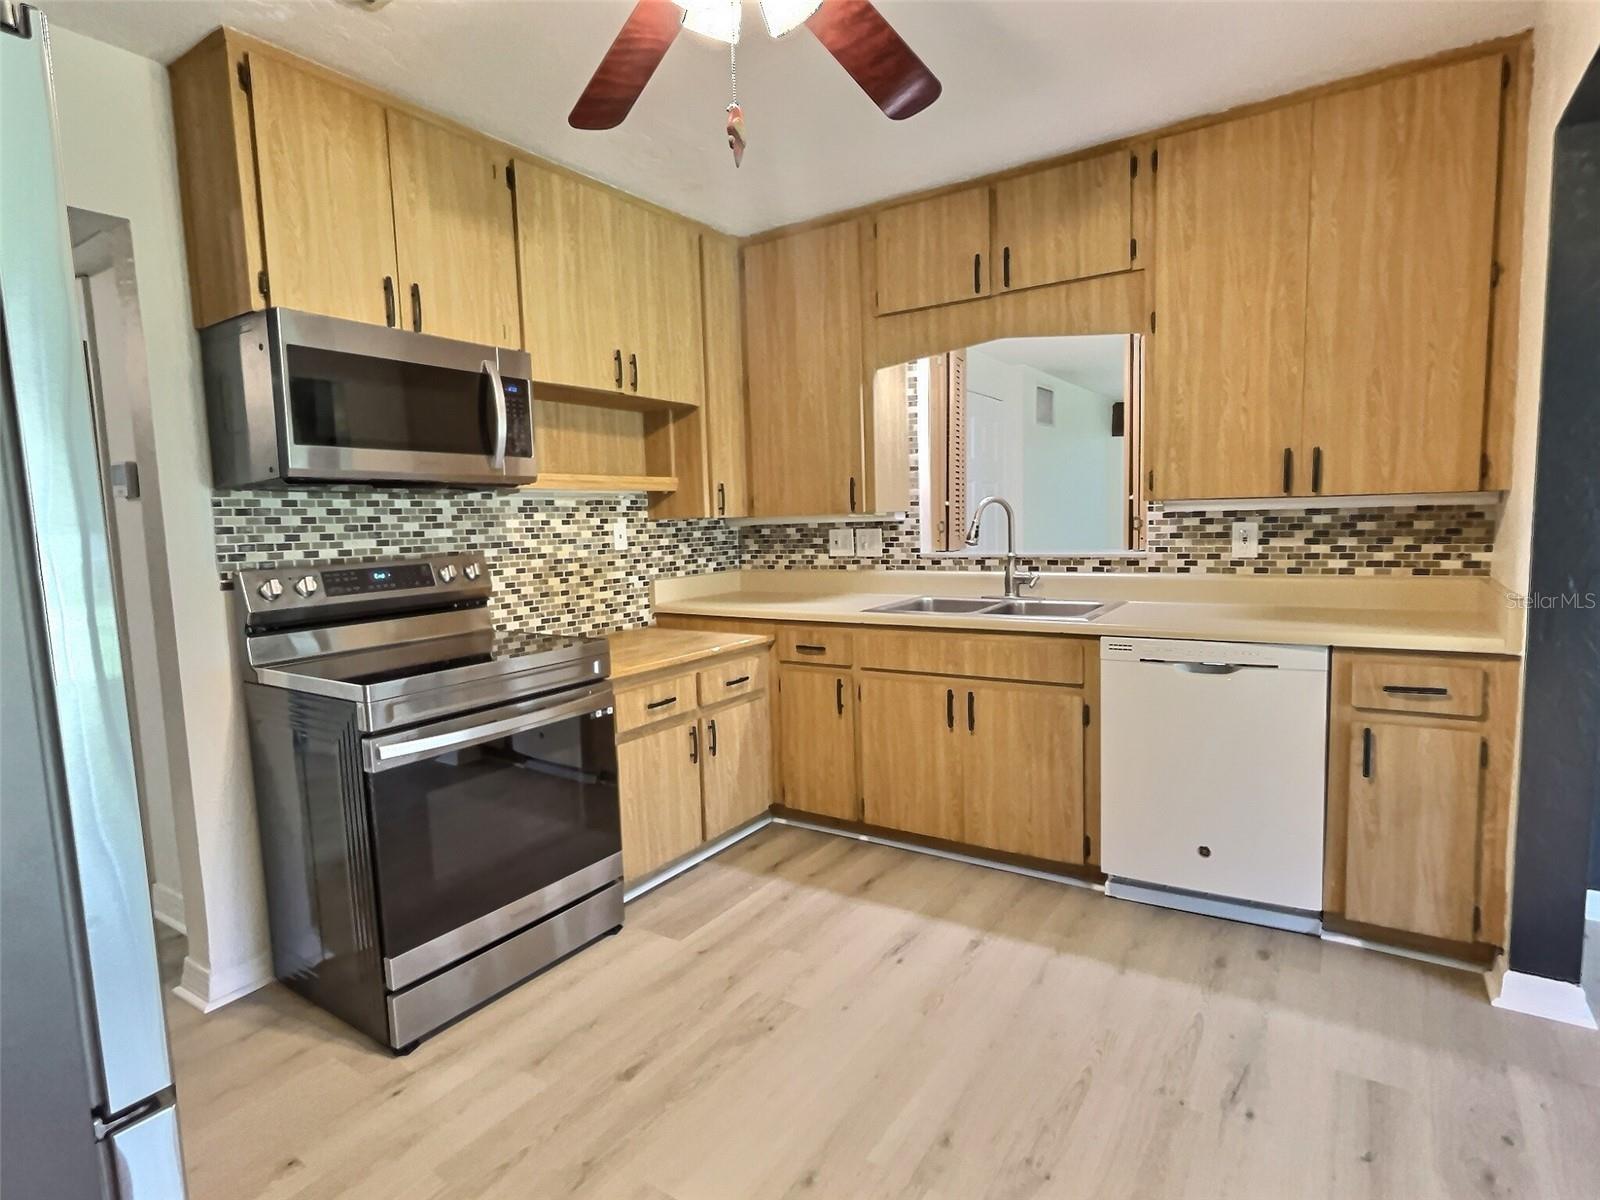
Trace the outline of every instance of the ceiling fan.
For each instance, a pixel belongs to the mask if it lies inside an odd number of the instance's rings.
[[[869,0],[761,0],[762,17],[770,35],[779,39],[803,25],[810,30],[871,99],[892,120],[903,120],[927,108],[942,93],[939,81]],[[625,119],[682,27],[728,44],[731,56],[740,36],[741,0],[640,0],[606,53],[569,116],[569,125],[579,129],[611,129]],[[735,95],[728,109],[727,131],[737,166],[744,146],[742,115]]]

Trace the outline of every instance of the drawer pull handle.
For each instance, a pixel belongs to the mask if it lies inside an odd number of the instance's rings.
[[[1449,688],[1433,686],[1384,685],[1382,689],[1386,694],[1401,696],[1432,697],[1436,698],[1449,697]]]
[[[794,647],[795,652],[807,654],[825,654],[827,649],[824,645],[812,644],[796,644]]]
[[[724,687],[734,687],[749,682],[752,676],[746,674],[724,681]]]
[[[674,695],[663,699],[647,703],[645,707],[649,710],[654,710],[675,704],[678,698]]]

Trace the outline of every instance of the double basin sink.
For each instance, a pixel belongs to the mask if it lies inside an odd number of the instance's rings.
[[[1115,607],[1115,603],[1083,601],[1039,599],[973,598],[919,596],[882,605],[867,610],[872,612],[938,615],[973,615],[1080,622],[1092,622]]]

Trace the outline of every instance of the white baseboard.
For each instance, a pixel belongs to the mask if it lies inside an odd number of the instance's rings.
[[[214,972],[190,956],[185,958],[179,984],[173,990],[175,996],[204,1013],[210,1013],[272,982],[273,976],[270,952],[259,955],[240,967],[225,973]]]
[[[1590,1009],[1583,989],[1578,984],[1507,970],[1490,972],[1486,977],[1492,1003],[1495,1007],[1573,1025],[1591,1030],[1597,1029],[1596,1019]]]
[[[166,884],[156,883],[151,885],[151,899],[153,916],[157,921],[181,934],[186,934],[185,914],[183,897],[177,890]]]
[[[1600,922],[1600,890],[1589,890],[1586,894],[1586,903],[1585,916],[1587,922]]]
[[[680,875],[772,823],[774,819],[769,815],[763,815],[742,826],[735,829],[670,865],[636,883],[624,893],[624,902],[632,902],[659,886]]]

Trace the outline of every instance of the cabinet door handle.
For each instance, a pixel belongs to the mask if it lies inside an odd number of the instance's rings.
[[[855,477],[851,476],[849,479],[849,510],[852,514],[857,511],[857,485]]]
[[[1283,453],[1283,479],[1282,490],[1285,495],[1291,494],[1293,486],[1293,449],[1286,447]]]
[[[838,715],[842,716],[844,711],[843,697],[844,695],[844,682],[841,677],[836,680],[836,707]]]
[[[712,719],[709,723],[708,729],[709,739],[709,753],[712,758],[717,757],[718,751],[716,720]]]
[[[647,710],[654,710],[675,704],[678,698],[674,695],[669,697],[646,703]]]
[[[638,359],[636,353],[630,353],[629,358],[629,364],[630,386],[631,390],[637,392],[638,388]]]
[[[954,700],[955,694],[953,689],[947,689],[947,728],[953,732],[955,715],[954,712]]]
[[[382,282],[387,327],[393,328],[396,323],[396,298],[393,277],[385,275]]]
[[[1010,269],[1011,257],[1011,251],[1009,246],[1003,247],[1002,261],[1003,286],[1008,289],[1011,285],[1011,273]]]
[[[690,744],[690,759],[692,764],[698,764],[699,760],[699,749],[698,726],[692,725],[688,729]]]
[[[423,330],[423,318],[420,285],[416,282],[412,282],[410,286],[410,294],[412,307],[413,325],[413,330],[419,332]]]
[[[975,693],[970,691],[967,694],[967,723],[969,733],[975,732]]]
[[[1374,736],[1371,727],[1366,727],[1363,731],[1362,772],[1363,779],[1372,779],[1374,743]]]
[[[1388,695],[1445,698],[1451,695],[1447,687],[1428,686],[1395,685],[1383,685],[1382,691]]]
[[[623,385],[622,353],[620,348],[614,350],[613,356],[614,374],[614,378],[615,386],[620,389]]]
[[[1312,478],[1311,489],[1313,493],[1320,493],[1322,488],[1322,475],[1323,453],[1321,446],[1313,447],[1312,463]]]
[[[718,481],[717,488],[717,510],[719,516],[726,514],[726,497],[725,484]]]
[[[974,294],[981,294],[981,251],[973,255],[973,285]]]

